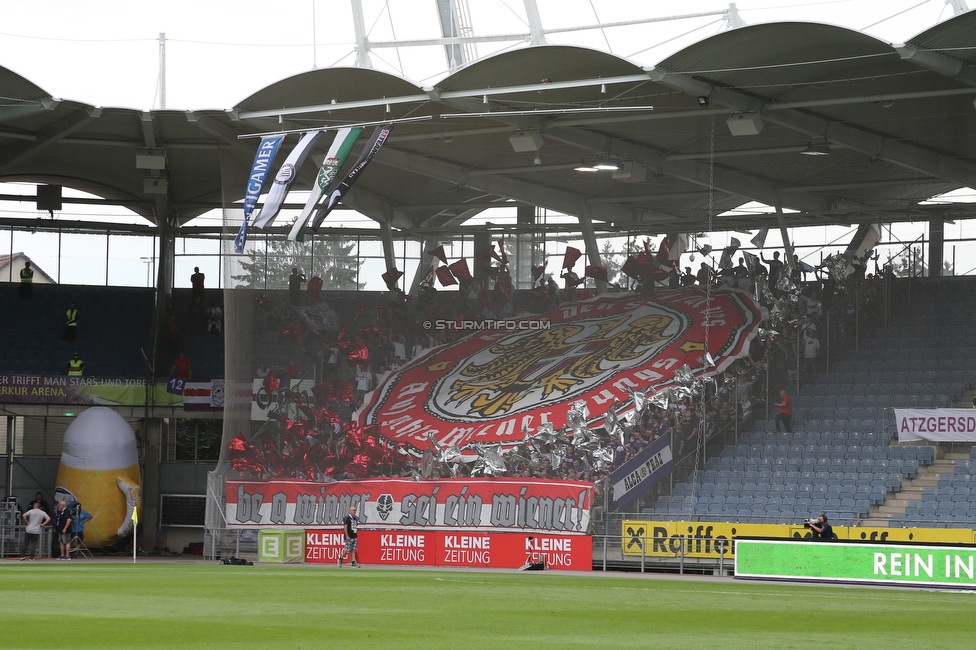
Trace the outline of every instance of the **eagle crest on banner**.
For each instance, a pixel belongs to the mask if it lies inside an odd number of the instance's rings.
[[[661,343],[671,337],[666,333],[675,319],[667,314],[655,313],[634,318],[634,314],[622,314],[587,323],[573,322],[554,324],[551,329],[535,331],[514,340],[506,339],[488,348],[480,357],[490,357],[483,361],[476,359],[459,370],[449,387],[449,397],[445,405],[465,412],[467,416],[491,417],[509,413],[528,397],[535,406],[538,401],[588,388],[612,375],[622,367],[644,357],[649,351],[659,349]]]

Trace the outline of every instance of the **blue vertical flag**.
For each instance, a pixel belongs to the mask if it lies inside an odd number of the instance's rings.
[[[263,206],[255,217],[252,226],[256,228],[262,229],[271,225],[279,213],[286,197],[297,177],[306,159],[317,142],[323,135],[323,131],[314,131],[303,134],[299,142],[289,154],[276,174]]]
[[[235,250],[238,254],[243,253],[246,240],[250,216],[253,211],[262,192],[267,177],[281,143],[286,136],[282,135],[264,136],[256,153],[248,179],[245,193],[243,222],[235,241]]]

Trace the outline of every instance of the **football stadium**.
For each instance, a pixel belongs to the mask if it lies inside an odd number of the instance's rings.
[[[787,647],[827,642],[867,648],[912,643],[938,648],[972,648],[971,600],[976,586],[976,18],[964,0],[878,5],[868,0],[638,3],[609,0],[372,0],[284,2],[278,25],[257,8],[177,2],[156,14],[103,0],[84,8],[66,4],[43,26],[27,7],[11,7],[0,40],[0,297],[0,582],[12,623],[2,633],[4,647],[322,647],[331,643],[417,647]],[[41,633],[37,618],[54,616],[66,635]]]

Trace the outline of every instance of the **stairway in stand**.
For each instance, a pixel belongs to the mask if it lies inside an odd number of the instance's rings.
[[[925,488],[938,486],[940,478],[944,475],[952,475],[957,461],[970,459],[970,452],[945,452],[928,466],[920,466],[915,479],[903,481],[901,489],[898,493],[889,493],[883,505],[872,505],[868,515],[860,525],[864,527],[888,527],[892,515],[905,513],[906,507],[913,501],[921,500]]]

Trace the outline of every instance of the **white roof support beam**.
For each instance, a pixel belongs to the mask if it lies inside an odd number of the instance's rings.
[[[351,0],[352,12],[356,45],[355,48],[356,54],[355,65],[358,67],[372,69],[372,64],[369,55],[370,44],[368,40],[361,0]]]
[[[396,268],[396,257],[393,238],[392,234],[392,230],[389,223],[381,223],[380,226],[381,237],[383,246],[384,259],[387,272]]]
[[[342,199],[342,206],[360,213],[380,224],[381,228],[391,226],[401,229],[407,229],[416,226],[418,220],[416,216],[399,208],[377,194],[370,192],[359,186],[353,186]]]
[[[598,243],[596,238],[592,221],[587,215],[579,215],[578,217],[581,233],[586,249],[586,255],[588,264],[595,266],[603,266]],[[597,295],[605,293],[607,283],[601,280],[595,280]]]
[[[534,46],[542,45],[546,45],[545,32],[536,0],[523,0],[524,5],[530,30],[530,44]]]
[[[728,171],[716,165],[710,172],[708,162],[668,160],[666,155],[658,151],[622,140],[608,138],[600,134],[583,129],[571,128],[545,131],[546,136],[597,153],[614,153],[622,160],[632,160],[670,176],[704,187],[712,187],[717,191],[758,201],[772,206],[782,200],[778,187],[772,182],[739,172]],[[815,194],[796,192],[789,195],[788,207],[807,212],[817,213],[829,210],[835,207],[829,199]]]
[[[45,98],[37,102],[26,103],[21,105],[5,106],[0,107],[0,123],[46,111],[53,110],[61,103],[61,100],[49,98]]]
[[[463,167],[386,146],[376,158],[375,162],[451,183],[480,190],[494,195],[544,207],[573,216],[587,215],[602,220],[616,222],[630,222],[638,220],[642,216],[639,211],[614,205],[590,206],[583,197],[564,190],[501,176],[473,177]],[[672,220],[676,217],[668,216],[663,218]]]
[[[149,111],[143,111],[141,115],[140,124],[143,135],[143,142],[146,147],[152,149],[156,149],[156,139],[153,121],[153,113]]]
[[[5,171],[15,164],[28,158],[59,142],[102,115],[102,108],[89,107],[77,111],[66,117],[44,128],[36,134],[36,139],[32,141],[19,141],[0,152],[0,172]]]
[[[821,137],[867,155],[922,173],[965,186],[972,186],[976,181],[976,165],[952,158],[942,153],[905,142],[892,139],[854,127],[791,108],[769,106],[770,110],[763,111],[764,104],[762,100],[731,89],[716,87],[690,77],[661,69],[651,71],[652,78],[657,82],[694,96],[709,96],[712,101],[726,105],[742,111],[761,111],[764,120],[807,135]],[[954,94],[962,94],[971,92],[967,89]]]
[[[464,210],[454,215],[438,214],[424,220],[420,225],[423,227],[429,227],[448,228],[460,226],[469,219],[483,212],[486,208],[477,207]],[[501,203],[493,207],[506,207],[511,204],[505,203]]]
[[[206,133],[220,140],[225,144],[236,150],[249,153],[253,155],[253,149],[245,142],[237,139],[237,133],[225,127],[212,117],[187,110],[186,115],[187,121]]]
[[[530,33],[519,33],[463,36],[426,39],[418,39],[387,41],[368,41],[369,49],[468,44],[500,42],[515,42],[526,41],[533,45],[547,45],[545,35],[552,34],[600,30],[605,29],[716,16],[723,16],[731,29],[746,25],[738,16],[734,3],[730,5],[730,10],[719,10],[677,15],[601,23],[586,25],[545,29],[542,23],[535,0],[524,0],[527,12],[527,18],[530,28]]]
[[[950,58],[938,53],[920,50],[912,45],[907,44],[894,47],[901,58],[923,68],[976,87],[976,68],[959,60]]]

